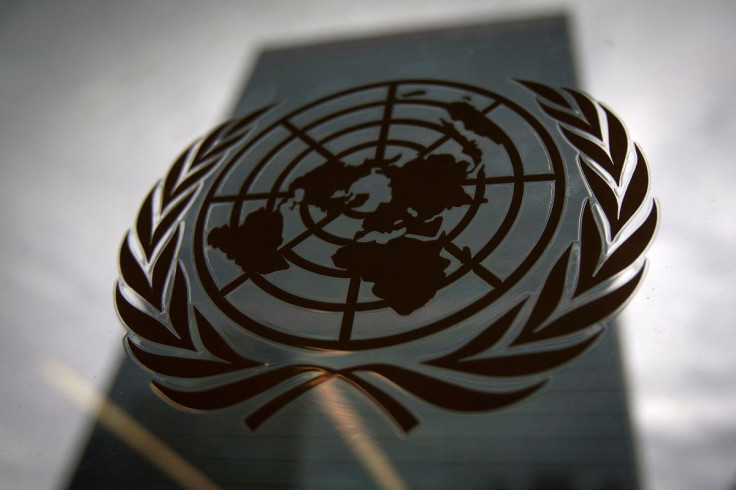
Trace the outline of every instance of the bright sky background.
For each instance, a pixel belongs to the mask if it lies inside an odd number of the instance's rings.
[[[2,157],[0,230],[0,278],[0,488],[48,488],[60,484],[89,428],[89,420],[45,380],[41,366],[58,359],[78,371],[88,381],[104,389],[121,353],[122,330],[112,309],[113,282],[117,276],[116,250],[146,191],[163,174],[179,151],[228,115],[260,47],[513,18],[564,11],[570,14],[582,87],[609,105],[626,123],[631,135],[645,150],[653,176],[653,193],[660,201],[663,215],[644,284],[621,318],[634,421],[645,481],[651,489],[732,488],[736,479],[736,325],[733,302],[736,297],[736,173],[733,144],[736,139],[736,4],[732,1],[430,1],[292,1],[211,2],[183,1],[97,2],[42,0],[0,3],[0,150]]]

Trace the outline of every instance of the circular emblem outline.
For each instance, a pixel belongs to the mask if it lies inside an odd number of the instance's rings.
[[[195,230],[194,243],[195,263],[199,278],[210,299],[231,319],[244,328],[262,337],[291,346],[319,349],[335,349],[351,351],[379,348],[411,341],[434,334],[452,326],[486,308],[502,296],[522,278],[544,253],[559,224],[565,199],[565,180],[562,157],[550,134],[539,121],[520,105],[501,95],[484,89],[460,83],[431,80],[396,80],[365,85],[341,91],[319,99],[293,111],[266,127],[235,152],[223,165],[215,182],[211,185],[200,210]],[[287,127],[295,139],[303,133],[290,122],[298,115],[318,106],[352,94],[385,87],[389,94],[396,94],[401,85],[449,87],[482,95],[494,101],[493,107],[502,106],[507,107],[524,120],[540,139],[551,167],[551,175],[546,177],[554,186],[553,199],[544,229],[523,261],[511,274],[472,304],[412,330],[380,337],[349,339],[324,340],[290,334],[273,328],[245,314],[228,301],[209,273],[201,246],[204,242],[203,224],[207,216],[208,208],[221,182],[232,167],[239,164],[243,155],[279,127]],[[514,191],[510,209],[501,227],[486,246],[476,255],[488,255],[498,246],[513,224],[523,199],[524,189],[518,182],[525,182],[520,155],[511,139],[500,129],[501,144],[511,157],[514,174]],[[269,162],[261,160],[251,171],[243,187],[252,184],[252,178]],[[331,304],[321,302],[311,307],[330,312]],[[415,103],[410,100],[397,101],[395,96],[385,101],[387,108],[393,103]],[[238,212],[243,200],[233,203],[233,212]],[[478,117],[490,111],[478,111]],[[275,286],[268,284],[268,289],[275,290]],[[473,263],[481,260],[473,257]],[[375,121],[376,126],[384,121]],[[267,282],[262,276],[259,281]],[[467,126],[471,121],[463,121]],[[271,189],[274,194],[279,189]]]
[[[658,220],[658,203],[649,196],[649,170],[638,144],[631,142],[621,122],[606,106],[575,89],[555,89],[538,83],[518,80],[533,93],[540,109],[556,124],[559,131],[578,154],[577,162],[590,194],[580,210],[580,236],[560,255],[536,292],[524,296],[488,326],[452,352],[434,358],[420,357],[415,365],[380,362],[336,368],[315,363],[295,361],[276,366],[239,354],[190,300],[189,279],[176,255],[182,241],[183,225],[178,221],[202,188],[203,179],[221,162],[224,155],[250,134],[252,124],[269,108],[265,108],[215,129],[209,136],[187,149],[144,200],[135,227],[126,234],[120,250],[121,278],[116,282],[115,302],[119,317],[128,329],[124,343],[130,355],[155,376],[152,384],[158,395],[180,407],[196,410],[212,410],[237,405],[300,375],[301,383],[286,388],[248,415],[244,422],[254,430],[298,396],[327,381],[341,379],[361,391],[406,433],[419,422],[405,406],[380,386],[386,382],[426,402],[446,409],[471,412],[499,409],[531,396],[550,380],[544,373],[570,361],[591,347],[606,328],[600,323],[620,310],[637,289],[647,265],[643,255],[654,237]],[[457,384],[463,374],[517,380],[522,388],[473,389]],[[207,387],[181,389],[180,379],[210,380]],[[224,385],[219,375],[230,375]],[[456,374],[443,380],[447,371]],[[234,382],[231,374],[240,373]]]

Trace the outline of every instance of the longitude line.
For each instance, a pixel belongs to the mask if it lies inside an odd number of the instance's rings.
[[[377,161],[382,161],[385,156],[386,143],[388,138],[388,134],[395,98],[396,90],[397,88],[395,84],[391,84],[389,87],[386,99],[382,123],[381,124],[381,129],[374,159]]]
[[[478,263],[474,262],[472,259],[468,262],[464,256],[460,248],[451,241],[443,246],[447,251],[462,263],[466,265],[470,265],[471,269],[482,279],[490,285],[496,288],[502,285],[502,281],[490,271]]]
[[[495,100],[495,101],[485,108],[482,112],[485,116],[501,104],[501,100]]]
[[[222,296],[226,296],[248,280],[251,274],[247,273],[244,273],[236,278],[232,281],[226,285],[219,291]]]
[[[302,130],[293,125],[290,121],[284,121],[283,125],[308,145],[312,149],[320,154],[329,160],[335,160],[335,156],[326,148],[320,144],[312,138]]]
[[[485,184],[504,184],[513,183],[518,181],[525,182],[542,182],[554,180],[558,178],[558,176],[554,174],[533,174],[529,175],[524,175],[518,178],[514,176],[505,176],[489,177],[482,179],[467,179],[463,181],[463,185],[477,185],[479,181]]]
[[[526,182],[540,182],[552,180],[557,180],[558,176],[554,174],[533,174],[531,175],[524,175],[522,180]]]
[[[338,211],[333,210],[333,211],[317,222],[315,224],[314,228],[307,229],[288,242],[277,250],[279,253],[285,250],[293,248],[313,234],[314,234],[316,228],[322,228],[334,220],[342,214],[342,210]]]
[[[301,233],[277,250],[277,254],[286,250],[294,247],[306,239],[314,233],[314,229],[309,228]],[[223,295],[227,295],[248,280],[250,275],[247,271],[223,287],[219,292]],[[335,219],[340,216],[341,212],[334,211],[315,223],[315,228],[321,228],[325,226]]]
[[[339,339],[340,342],[348,342],[351,338],[355,314],[355,305],[356,305],[360,288],[361,280],[358,276],[353,276],[350,280],[345,304],[346,308],[343,314],[340,330]]]
[[[273,196],[278,197],[288,197],[290,193],[284,192],[274,194],[270,193],[255,193],[240,195],[226,195],[216,196],[211,198],[211,202],[228,202],[240,200],[245,201],[254,200],[258,200],[267,199]]]
[[[428,146],[418,154],[419,158],[423,157],[430,153],[440,146],[452,138],[446,134]],[[489,113],[501,104],[501,101],[496,100],[488,106],[482,111],[481,111],[483,115],[487,115]]]

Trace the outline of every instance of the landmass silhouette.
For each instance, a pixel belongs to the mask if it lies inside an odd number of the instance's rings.
[[[438,241],[426,241],[400,236],[383,244],[376,242],[356,242],[342,247],[331,257],[335,265],[347,270],[364,281],[373,282],[372,293],[385,300],[391,308],[401,315],[408,315],[431,300],[442,286],[446,277],[444,271],[451,262],[440,255],[442,244]]]
[[[370,212],[363,212],[362,229],[356,233],[350,244],[341,247],[331,257],[334,265],[349,272],[351,276],[373,284],[372,292],[400,315],[407,315],[427,304],[445,283],[445,270],[451,262],[440,255],[443,246],[442,215],[446,210],[471,204],[474,198],[465,191],[464,185],[469,176],[480,165],[481,153],[476,143],[462,135],[451,123],[441,120],[446,134],[460,144],[463,151],[473,161],[458,160],[450,154],[434,154],[419,157],[399,166],[400,154],[389,160],[368,159],[358,165],[349,165],[334,158],[296,178],[289,184],[286,201],[303,206],[313,206],[330,215],[336,215],[349,209],[358,209],[370,199],[370,192],[357,192],[356,181],[378,174],[388,180],[390,196],[382,198]],[[274,209],[261,208],[248,214],[242,224],[236,227],[226,225],[210,230],[208,244],[224,253],[248,275],[257,274],[265,275],[290,268],[282,255],[283,233],[283,217],[279,205]],[[498,129],[482,113],[465,103],[448,104],[448,112],[452,119],[463,124],[472,133],[498,140]]]
[[[263,207],[249,214],[242,225],[234,228],[227,225],[213,229],[208,236],[208,244],[224,252],[228,258],[234,261],[246,273],[268,274],[280,270],[288,269],[289,264],[278,252],[278,247],[283,243],[283,217],[279,211],[269,211]]]

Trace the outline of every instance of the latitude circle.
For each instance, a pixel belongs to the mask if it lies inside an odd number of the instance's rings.
[[[315,230],[315,234],[324,240],[337,245],[345,245],[350,239],[335,235],[325,230],[321,230],[319,233]],[[354,146],[358,148],[349,148],[337,154],[335,158],[342,158],[358,151],[376,146],[376,142],[368,142],[371,144],[364,143]],[[361,219],[370,215],[370,212],[359,211],[349,208],[342,212],[344,216],[356,219]],[[418,146],[402,140],[387,140],[387,146],[397,147],[404,146],[414,150]],[[307,207],[302,215],[302,218],[308,228],[315,225],[314,218]],[[457,235],[461,230],[457,230],[453,229],[450,233]],[[279,190],[271,188],[271,193],[277,193]],[[478,186],[476,186],[476,192],[479,192]]]
[[[351,243],[349,239],[334,235],[323,229],[315,227],[315,223],[308,208],[300,206],[300,215],[307,228],[313,229],[315,236],[329,243],[343,246]],[[288,176],[311,151],[307,148],[294,158],[281,172],[271,188],[271,195],[276,195]],[[504,145],[511,159],[517,187],[523,172],[523,165],[514,143],[507,137]],[[380,125],[382,121],[372,121],[348,127],[324,137],[317,142],[321,146],[336,138],[357,130]],[[470,222],[477,209],[476,205],[470,206],[465,218],[440,241],[448,242],[461,233]],[[343,150],[334,156],[338,160],[360,150],[377,146],[377,142],[372,140],[357,144]],[[436,124],[419,120],[405,119],[400,120],[405,125],[415,124],[443,135],[442,127]],[[415,150],[419,145],[413,142],[402,140],[387,139],[386,146],[404,146]],[[323,117],[303,128],[304,132],[337,116],[334,113]],[[347,208],[342,215],[356,218],[363,217],[369,213],[354,212]],[[405,104],[438,106],[437,102],[418,101],[420,102],[406,101]],[[234,223],[240,220],[240,208],[234,209],[237,217],[230,220]],[[246,194],[250,190],[244,186],[240,189],[240,194]],[[476,187],[476,195],[484,190],[479,183]],[[368,107],[376,104],[365,104],[357,107]],[[345,111],[336,113],[342,115]],[[273,205],[270,199],[268,204]],[[455,280],[459,276],[454,275]],[[515,188],[515,192],[520,189]]]
[[[296,296],[277,286],[264,277],[259,276],[255,283],[263,290],[269,294],[282,300],[305,308],[320,309],[327,311],[345,311],[346,305],[342,303],[318,301]],[[303,223],[316,237],[333,244],[343,246],[353,242],[349,239],[332,234],[319,227],[309,212],[309,206],[301,203],[299,208]],[[471,222],[484,195],[485,188],[480,183],[476,185],[476,192],[473,203],[458,224],[443,237],[436,241],[444,246],[462,232],[465,227]],[[308,271],[333,277],[350,278],[348,271],[317,264],[302,257],[289,250],[288,258],[290,262]],[[368,311],[386,307],[386,301],[356,302],[356,311]],[[470,271],[470,267],[460,267],[448,276],[448,280],[443,283],[444,288]],[[473,260],[478,262],[490,254],[493,248],[482,247],[482,257],[474,256]],[[518,173],[521,162],[518,157],[518,152],[514,151],[514,170]],[[501,235],[494,234],[498,243],[505,237],[509,230],[507,225]],[[520,198],[523,189],[517,185],[514,189],[514,195]],[[517,210],[512,216],[507,215],[504,222],[512,222],[516,215]],[[347,277],[340,272],[348,273]],[[272,194],[277,191],[272,190]]]
[[[352,351],[383,347],[411,341],[443,330],[482,310],[500,297],[527,272],[542,254],[557,228],[561,216],[565,192],[564,170],[561,156],[552,138],[543,125],[518,104],[498,94],[479,88],[455,82],[442,82],[434,80],[403,80],[367,85],[343,91],[320,99],[294,111],[268,126],[251,139],[228,159],[210,187],[203,202],[196,222],[194,234],[194,248],[195,268],[205,292],[220,310],[242,327],[258,335],[283,344],[304,348],[333,349]],[[290,123],[290,119],[320,104],[365,90],[383,88],[396,91],[400,85],[423,85],[469,92],[493,100],[509,109],[524,120],[538,136],[541,144],[545,150],[554,175],[550,180],[553,185],[553,197],[542,232],[532,249],[513,272],[505,277],[502,284],[486,293],[469,305],[421,326],[402,332],[377,337],[342,340],[335,340],[296,335],[279,330],[252,318],[234,305],[223,295],[209,271],[204,251],[205,223],[213,197],[225,177],[244,155],[276,128]],[[263,158],[250,172],[240,189],[248,189],[267,163],[268,158]],[[474,257],[480,260],[489,255],[498,245],[502,238],[487,243]],[[253,282],[269,295],[273,286],[260,275],[256,275]],[[234,215],[239,214],[243,204],[243,192],[232,204],[231,223]],[[515,191],[510,208],[516,207],[517,214],[523,192],[523,182],[519,193]],[[324,311],[345,311],[333,308],[337,304],[316,302]],[[510,229],[515,219],[508,220],[508,213],[501,228]],[[514,183],[518,184],[522,177],[514,166]],[[380,307],[386,306],[384,301],[362,304]],[[378,102],[355,107],[379,106],[388,103]],[[292,260],[294,253],[286,257],[297,266],[302,266]],[[450,274],[444,287],[455,279]],[[357,304],[355,312],[366,311]],[[473,264],[467,265],[463,275]]]
[[[264,292],[283,301],[299,307],[332,312],[345,312],[349,306],[342,302],[320,301],[296,295],[278,286],[260,274],[253,282]],[[511,161],[515,179],[512,203],[520,203],[523,195],[523,185],[519,185],[523,172],[523,164],[518,151],[509,137],[503,132],[502,143]],[[299,209],[303,224],[318,238],[326,242],[341,246],[349,245],[353,240],[332,234],[315,223],[309,211],[310,206],[300,203]],[[478,182],[472,205],[468,206],[465,215],[450,232],[436,241],[444,246],[461,233],[471,222],[484,196],[485,187]],[[278,195],[289,174],[292,174],[306,156],[311,153],[311,149],[307,148],[289,162],[279,174],[271,188],[270,196]],[[290,250],[289,258],[298,260],[294,264],[308,271],[333,277],[341,277],[338,269],[314,263]],[[329,141],[357,130],[380,125],[382,121],[372,121],[344,128],[315,142],[322,147]],[[512,205],[507,212],[500,232],[493,235],[489,241],[495,240],[498,245],[510,231],[510,224],[514,221],[519,210],[517,206]],[[375,310],[386,307],[386,301],[358,301],[353,307],[359,312]],[[442,287],[446,287],[470,271],[472,266],[463,265],[448,275]],[[440,134],[440,126],[424,121],[408,119],[400,119],[405,124],[418,123],[422,128],[434,130]],[[472,263],[479,262],[489,255],[496,246],[488,248],[488,241],[479,254],[472,257]],[[356,146],[378,146],[376,141],[368,141],[343,150],[340,154],[346,154]],[[231,223],[240,222],[240,207],[231,211],[236,217],[231,219]],[[246,195],[250,189],[243,186],[240,191],[240,195]],[[318,124],[313,123],[306,126],[302,131],[310,129]],[[332,115],[322,117],[319,122],[330,120]],[[269,198],[267,207],[272,208],[275,202]],[[388,139],[386,147],[390,142],[401,143],[401,141]],[[349,215],[342,211],[342,215]]]

